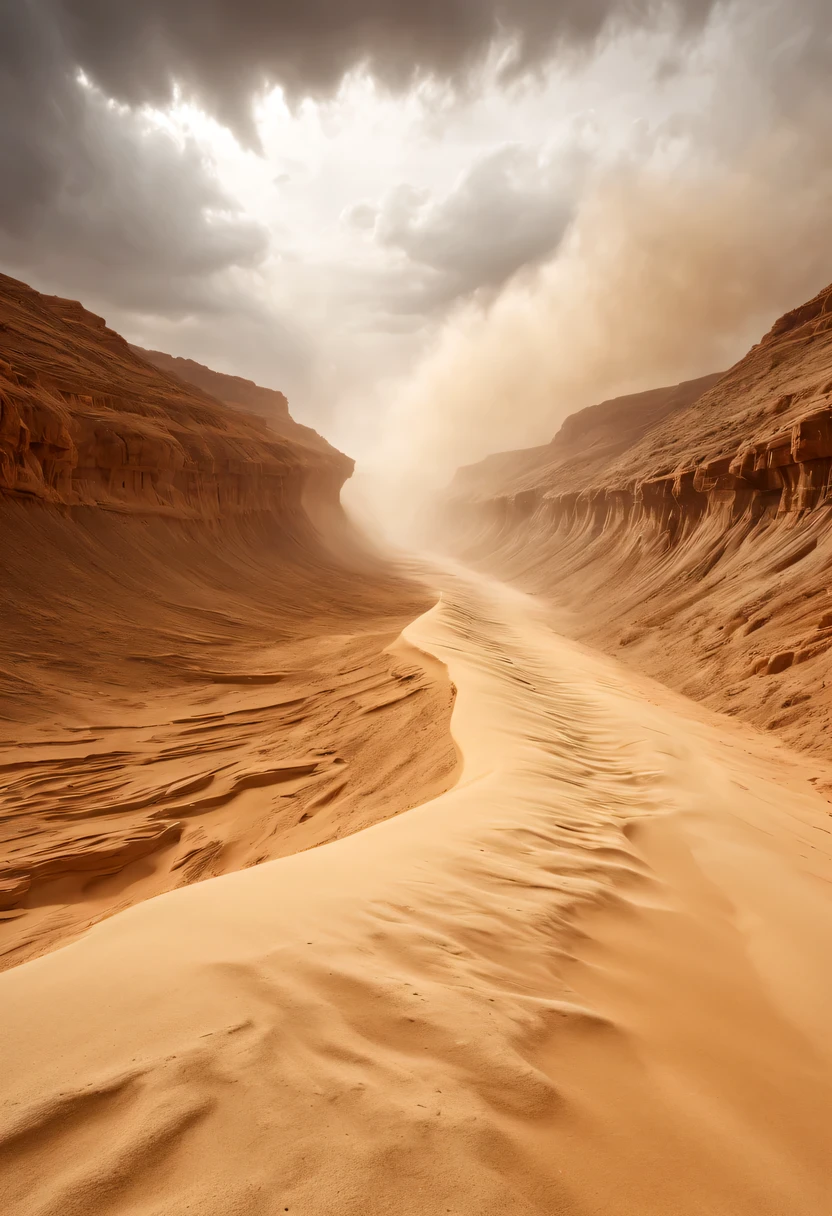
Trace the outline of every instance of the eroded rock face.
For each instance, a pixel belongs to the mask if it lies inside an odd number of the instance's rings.
[[[145,361],[195,387],[233,409],[262,419],[273,433],[313,448],[331,453],[335,451],[328,442],[314,430],[295,421],[289,413],[288,400],[282,392],[263,387],[249,380],[215,371],[193,360],[169,355],[162,352],[131,346],[130,350]]]
[[[301,427],[292,439],[272,432],[256,417],[228,409],[205,392],[143,361],[120,336],[76,302],[46,296],[11,278],[0,276],[0,494],[33,498],[63,506],[93,505],[212,517],[239,511],[296,509],[311,482],[320,496],[334,502],[353,462],[312,433]]]
[[[449,782],[457,760],[447,725],[454,691],[388,650],[405,625],[432,605],[432,597],[366,549],[340,509],[339,491],[353,464],[312,431],[293,423],[282,395],[203,369],[205,383],[240,394],[243,384],[281,406],[280,435],[236,401],[233,408],[144,359],[78,303],[40,294],[0,275],[0,913],[0,969],[64,942],[104,915],[164,891],[322,843],[392,814]]]
[[[625,398],[616,451],[615,401],[603,407],[607,454],[599,456],[590,409],[576,415],[548,448],[496,457],[462,472],[445,515],[456,550],[575,609],[573,632],[609,648],[687,693],[781,733],[791,741],[832,757],[832,679],[827,680],[832,646],[829,571],[832,560],[832,286],[776,323],[746,357],[694,399],[664,397],[665,413],[639,434],[632,421],[635,398]]]
[[[193,360],[139,347],[131,344],[129,349],[145,361],[165,372],[195,386],[211,396],[231,406],[259,416],[277,428],[282,424],[292,425],[287,398],[282,392],[261,387],[255,383],[240,377],[217,372]]]

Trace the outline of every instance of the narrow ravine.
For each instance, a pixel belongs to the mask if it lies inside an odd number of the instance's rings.
[[[10,1210],[21,1215],[302,1212],[305,1216],[598,1213],[639,1216],[826,1214],[826,1117],[832,1105],[832,1051],[829,1046],[832,848],[828,804],[802,779],[798,760],[769,740],[694,706],[552,632],[543,608],[520,593],[458,568],[421,563],[414,569],[442,594],[438,605],[404,631],[407,642],[446,664],[457,693],[451,726],[464,763],[455,788],[423,805],[335,843],[158,897],[110,919],[71,946],[1,975],[3,1105],[0,1160]]]

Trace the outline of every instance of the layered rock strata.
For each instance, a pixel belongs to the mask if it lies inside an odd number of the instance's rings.
[[[105,322],[74,301],[43,295],[15,280],[0,275],[0,494],[72,507],[82,505],[215,517],[229,512],[262,509],[282,511],[297,508],[311,479],[318,493],[336,503],[341,486],[352,470],[352,462],[318,438],[308,444],[303,435],[290,439],[271,432],[258,417],[226,409],[216,398],[141,359]]]
[[[670,411],[633,440],[629,417],[622,418],[623,446],[600,460],[588,439],[592,410],[569,419],[565,438],[546,449],[494,458],[459,474],[446,517],[452,524],[457,549],[576,610],[570,628],[584,638],[619,649],[630,660],[687,693],[781,733],[792,742],[832,756],[832,598],[829,585],[832,530],[832,287],[782,318],[749,354],[690,404]],[[615,403],[607,403],[607,429],[615,432]]]
[[[194,386],[232,409],[262,419],[274,433],[312,448],[333,452],[332,446],[314,430],[297,422],[289,412],[288,400],[283,392],[264,387],[242,377],[218,372],[191,359],[172,356],[163,352],[131,346],[131,351],[160,370]]]
[[[431,597],[365,548],[340,509],[339,490],[353,462],[284,412],[281,435],[239,401],[232,407],[144,359],[79,303],[40,294],[14,280],[0,277],[0,970],[63,943],[113,912],[165,891],[324,843],[395,814],[450,784],[458,760],[448,729],[453,692],[443,671],[397,641],[402,628],[432,605]],[[217,392],[233,380],[201,369]]]

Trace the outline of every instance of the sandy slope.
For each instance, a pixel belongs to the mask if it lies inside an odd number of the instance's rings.
[[[339,494],[354,462],[291,418],[284,395],[156,353],[151,363],[79,302],[43,294],[0,274],[0,970],[66,942],[97,921],[154,894],[320,844],[406,809],[449,787],[458,761],[447,730],[453,693],[442,666],[395,642],[404,626],[433,602],[423,588],[398,576],[355,535],[341,509]]]
[[[827,762],[832,760],[832,602],[829,581],[832,535],[832,285],[814,299],[780,319],[752,350],[703,394],[696,394],[710,379],[607,402],[572,415],[548,447],[494,456],[459,473],[438,530],[439,543],[471,563],[573,612],[569,631],[583,641],[618,654],[633,666],[717,710],[740,717]]]
[[[394,644],[403,626],[433,601],[429,595],[350,542],[345,525],[330,519],[327,535],[339,538],[337,558],[305,517],[250,516],[217,523],[122,516],[97,510],[62,516],[53,510],[8,503],[0,508],[0,637],[0,970],[55,947],[113,912],[167,890],[320,844],[408,808],[452,785],[457,760],[448,731],[452,693],[445,671],[411,648]]]
[[[417,809],[321,848],[161,896],[112,918],[70,946],[1,976],[3,1109],[0,1157],[8,1208],[21,1216],[198,1213],[423,1216],[435,1213],[595,1213],[820,1216],[829,1210],[828,1114],[832,1100],[832,1049],[829,1045],[832,842],[827,804],[802,780],[799,762],[773,742],[696,707],[553,634],[538,608],[517,592],[449,570],[440,605],[407,629],[408,640],[446,662],[458,690],[452,726],[465,763],[457,787]]]

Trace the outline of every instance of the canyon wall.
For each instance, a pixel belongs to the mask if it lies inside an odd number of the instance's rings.
[[[132,345],[129,349],[143,360],[193,386],[234,410],[261,418],[273,433],[316,449],[332,452],[331,446],[313,429],[297,422],[289,413],[288,400],[282,392],[264,387],[242,377],[218,372],[192,360]]]
[[[145,361],[99,318],[74,301],[44,295],[11,278],[0,276],[0,496],[34,499],[64,507],[91,506],[207,517],[261,509],[282,512],[297,510],[311,484],[317,494],[334,503],[354,464],[307,428],[297,427],[294,435],[277,435],[257,416],[228,408],[203,390]]]
[[[445,789],[458,764],[449,729],[453,691],[444,672],[398,641],[401,629],[433,604],[432,597],[362,545],[340,508],[340,490],[353,462],[289,416],[282,394],[258,389],[261,404],[281,405],[280,435],[242,399],[226,405],[216,395],[250,383],[199,369],[197,385],[145,359],[79,303],[39,294],[24,284],[0,276],[0,970],[62,944],[113,912],[165,891],[323,843],[392,815]]]
[[[630,397],[575,414],[548,448],[504,455],[460,472],[452,488],[444,519],[456,551],[558,602],[570,632],[609,649],[687,694],[767,728],[820,755],[832,756],[832,598],[829,573],[832,556],[832,287],[782,318],[744,359],[698,394],[699,382],[657,392],[669,409],[639,432],[631,423],[640,399]],[[656,395],[643,395],[645,416],[656,406]],[[598,419],[607,438],[599,442]]]

